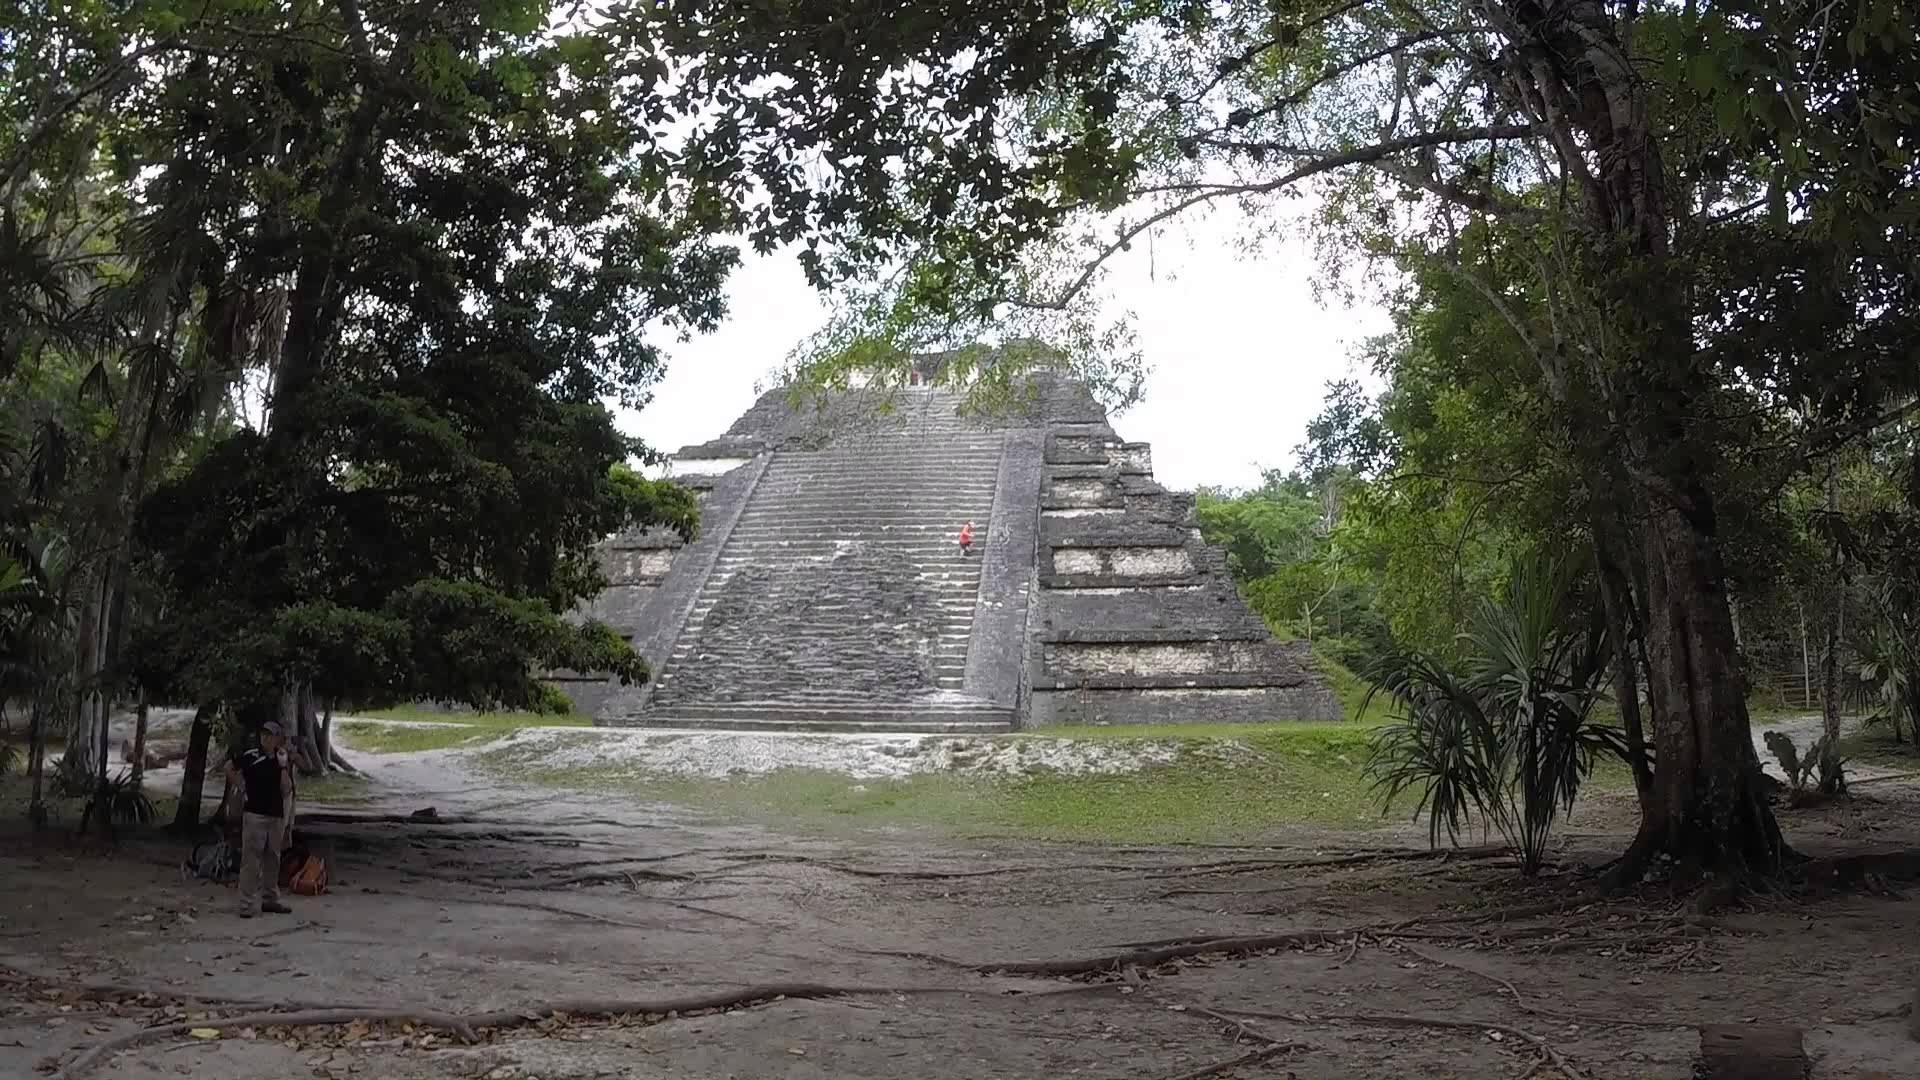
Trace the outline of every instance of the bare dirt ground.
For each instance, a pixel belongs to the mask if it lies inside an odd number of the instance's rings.
[[[292,898],[294,915],[240,921],[231,890],[182,879],[180,847],[142,839],[108,852],[11,832],[0,843],[0,1075],[411,1078],[1085,1077],[1152,1080],[1219,1075],[1310,1080],[1521,1077],[1689,1078],[1703,1022],[1801,1026],[1819,1080],[1920,1077],[1920,1050],[1898,1009],[1913,997],[1920,902],[1873,878],[1841,890],[1757,898],[1705,919],[1656,887],[1615,901],[1538,913],[1587,889],[1586,871],[1623,847],[1632,807],[1622,799],[1583,811],[1545,880],[1522,885],[1511,863],[1483,851],[1433,858],[1415,833],[1276,831],[1269,846],[1223,849],[1070,845],[897,831],[802,837],[610,796],[512,788],[462,772],[457,755],[428,753],[382,759],[378,802],[315,817],[307,831],[333,847],[336,883],[324,898]],[[1920,848],[1920,787],[1898,779],[1862,786],[1849,804],[1783,813],[1794,843],[1809,854]],[[287,1028],[271,1022],[187,1031],[267,1008],[504,1014],[473,1021]],[[670,1008],[669,997],[715,993],[747,999],[726,1009]],[[89,1050],[155,1026],[155,1038],[120,1053],[81,1059]],[[859,991],[821,998],[754,988],[781,982]],[[1071,975],[1019,970],[1026,961],[1063,961]],[[623,1016],[579,1016],[588,998]],[[431,805],[438,820],[407,819]]]

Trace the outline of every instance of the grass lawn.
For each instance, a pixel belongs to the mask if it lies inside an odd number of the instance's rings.
[[[724,779],[694,779],[651,774],[635,766],[614,764],[562,769],[545,767],[531,748],[499,748],[479,755],[481,768],[546,785],[624,792],[640,799],[690,806],[720,813],[825,830],[847,827],[924,826],[965,834],[1014,834],[1028,837],[1143,842],[1226,842],[1257,837],[1279,822],[1304,822],[1357,830],[1383,823],[1362,771],[1370,730],[1365,724],[1279,724],[1057,729],[1005,736],[1010,739],[1156,740],[1179,743],[1176,760],[1132,773],[1097,775],[1038,774],[1015,778],[929,773],[901,779],[858,779],[825,771],[796,769]]]
[[[376,752],[407,752],[442,749],[466,745],[479,745],[492,741],[513,730],[529,727],[592,727],[592,718],[578,714],[542,714],[519,712],[440,711],[410,707],[371,712],[366,719],[340,719],[338,730],[343,744],[356,750]],[[373,720],[402,721],[436,725],[432,727],[377,723]]]
[[[330,773],[324,776],[299,779],[297,783],[298,798],[303,803],[350,803],[367,801],[371,796],[368,780],[363,777],[352,776],[342,773]]]

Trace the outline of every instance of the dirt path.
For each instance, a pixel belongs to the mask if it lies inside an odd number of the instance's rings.
[[[467,1046],[445,1034],[375,1026],[170,1037],[99,1064],[97,1077],[639,1078],[808,1077],[1182,1077],[1236,1058],[1265,1055],[1230,1075],[1350,1080],[1538,1075],[1677,1080],[1689,1076],[1697,1022],[1781,1022],[1804,1026],[1819,1080],[1920,1076],[1920,1048],[1888,1012],[1911,993],[1910,951],[1898,945],[1920,932],[1920,902],[1871,892],[1815,902],[1772,901],[1696,926],[1656,897],[1484,926],[1462,914],[1568,895],[1565,877],[1522,888],[1503,859],[1354,852],[1340,836],[1289,830],[1264,849],[1126,848],[947,838],[908,830],[807,838],[604,795],[507,788],[462,773],[455,754],[433,753],[369,759],[387,799],[314,824],[343,878],[326,898],[294,900],[294,916],[247,922],[230,914],[232,892],[180,879],[177,848],[135,844],[111,858],[8,838],[0,849],[0,966],[0,1039],[7,1064],[60,1059],[164,1017],[170,995],[450,1011],[517,1009],[564,998],[640,998],[793,981],[957,992],[776,1000],[725,1012],[600,1022],[546,1021]],[[1802,848],[1916,845],[1920,791],[1892,782],[1870,788],[1872,802],[1798,813],[1788,823]],[[963,970],[962,965],[1121,954],[1171,940],[1338,927],[1288,945],[1190,956],[1142,955],[1080,980]],[[1570,836],[1567,864],[1615,851],[1623,840],[1601,812]],[[100,981],[153,990],[159,998],[103,1004],[71,988]],[[435,806],[437,822],[378,819]]]

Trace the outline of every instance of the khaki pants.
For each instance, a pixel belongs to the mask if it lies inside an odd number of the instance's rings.
[[[243,814],[238,887],[241,911],[254,911],[260,902],[277,902],[279,898],[278,879],[285,832],[285,819],[247,812]]]

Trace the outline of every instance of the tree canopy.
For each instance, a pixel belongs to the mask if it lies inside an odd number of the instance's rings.
[[[73,725],[70,756],[87,757],[105,697],[125,686],[266,716],[297,686],[318,700],[440,699],[482,705],[551,706],[538,672],[562,666],[641,679],[645,665],[611,629],[562,618],[602,583],[590,547],[617,529],[650,525],[690,533],[698,519],[690,494],[627,469],[651,452],[616,430],[607,401],[643,404],[661,368],[658,336],[713,326],[737,249],[715,238],[733,225],[723,203],[656,138],[651,113],[624,108],[631,52],[605,27],[550,18],[546,5],[519,0],[451,6],[357,0],[289,4],[217,0],[210,3],[19,5],[0,17],[0,298],[0,414],[8,417],[0,511],[6,549],[41,599],[35,640],[74,656],[71,686],[42,663],[27,694]]]
[[[686,125],[690,160],[725,164],[748,226],[763,245],[799,240],[816,281],[861,281],[810,354],[816,371],[901,364],[905,346],[1004,332],[1051,340],[1107,372],[1126,368],[1094,303],[1106,261],[1158,224],[1223,201],[1277,224],[1281,205],[1308,195],[1329,274],[1397,289],[1411,275],[1425,298],[1452,292],[1412,334],[1437,380],[1395,407],[1473,411],[1544,434],[1554,452],[1524,466],[1595,553],[1614,637],[1643,644],[1646,664],[1617,668],[1624,699],[1646,698],[1657,755],[1641,833],[1622,875],[1639,874],[1657,854],[1733,875],[1779,869],[1788,854],[1759,790],[1729,590],[1727,527],[1822,454],[1908,414],[1916,387],[1915,221],[1920,99],[1912,11],[1890,0],[1839,8],[1786,0],[1710,5],[1583,0],[1554,7],[1473,0],[1094,3],[979,0],[955,5],[669,3],[619,8],[611,15],[661,58],[652,92]]]

